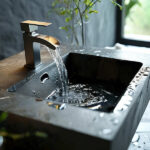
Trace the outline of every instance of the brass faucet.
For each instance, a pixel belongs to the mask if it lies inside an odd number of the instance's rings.
[[[50,25],[51,23],[35,21],[27,20],[22,22],[21,23],[21,30],[24,31],[23,36],[24,42],[24,46],[26,62],[26,67],[34,69],[41,63],[40,50],[40,44],[42,44],[53,50],[54,50],[60,45],[59,41],[55,38],[51,36],[46,35],[42,35],[35,32],[37,29],[38,31],[38,26],[45,26],[45,27]]]

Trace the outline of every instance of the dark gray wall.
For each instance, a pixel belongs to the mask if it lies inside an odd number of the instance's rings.
[[[50,18],[46,17],[48,16],[48,12],[50,8],[52,0],[1,0],[0,3],[0,59],[10,56],[19,52],[24,49],[23,48],[23,44],[22,33],[20,29],[20,22],[24,20],[35,20],[52,22],[53,23],[50,27],[46,28],[40,28],[39,32],[41,33],[48,34],[54,36],[64,43],[67,43],[68,41],[66,38],[66,33],[63,31],[58,29],[63,23],[63,18],[53,15],[52,14]],[[115,24],[115,7],[111,4],[110,0],[103,0],[102,3],[96,6],[98,9],[100,13],[91,17],[90,22],[86,28],[88,32],[86,32],[88,37],[87,39],[87,43],[91,46],[97,46],[101,47],[113,45],[114,44]]]
[[[103,47],[107,46],[111,46],[113,45],[115,41],[115,37],[116,21],[116,7],[109,1],[111,0],[102,0],[101,4],[97,5],[96,8],[99,12],[98,14],[91,16],[90,23],[89,27],[88,25],[87,39],[87,43],[91,46]]]

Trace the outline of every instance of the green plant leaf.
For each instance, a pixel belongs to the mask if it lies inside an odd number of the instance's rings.
[[[71,21],[72,19],[72,17],[67,17],[66,19],[65,17],[65,22],[67,22],[67,23]]]
[[[88,5],[92,2],[90,0],[84,0],[84,4]]]
[[[91,10],[90,9],[89,14],[94,13],[98,13],[98,11],[96,10]]]
[[[4,137],[8,137],[13,139],[16,140],[21,139],[27,137],[31,136],[30,135],[30,133],[29,132],[18,134],[20,133],[10,133],[5,130],[1,131],[0,130],[0,135]]]
[[[78,8],[75,8],[74,10],[76,15],[78,15],[78,11],[79,13]]]
[[[66,26],[61,26],[63,27],[59,27],[59,29],[64,30],[67,32],[68,32],[69,28]]]
[[[54,0],[52,3],[52,7],[55,7],[58,3],[59,5],[59,1],[58,0]]]
[[[85,20],[88,20],[89,18],[89,16],[87,15],[85,15]]]
[[[122,6],[115,1],[117,0],[111,0],[111,1],[114,5],[119,7],[120,9],[121,10],[122,10]]]
[[[95,4],[92,2],[88,5],[91,7]]]
[[[42,138],[47,138],[48,136],[45,132],[37,131],[35,132],[35,136]]]
[[[61,12],[60,10],[60,15],[65,15],[66,14],[66,10],[62,10]]]
[[[85,22],[84,21],[89,19],[90,14],[94,13],[98,13],[98,11],[96,10],[94,10],[94,6],[102,1],[103,0],[51,0],[53,1],[52,5],[54,6],[52,10],[58,15],[60,16],[64,16],[64,21],[66,25],[67,26],[59,27],[59,29],[65,30],[67,32],[71,30],[73,34],[73,35],[77,35],[76,32],[77,32],[75,27],[78,25],[79,25],[81,26],[81,33],[82,38],[83,40],[84,39],[83,34],[83,25],[82,27],[81,25]],[[110,0],[113,4],[117,6],[121,9],[122,9],[122,6],[116,2],[118,1],[116,0]],[[78,41],[79,41],[77,36],[75,36],[75,40]],[[72,20],[74,20],[74,24],[71,23]],[[70,27],[71,25],[72,27],[72,28]]]

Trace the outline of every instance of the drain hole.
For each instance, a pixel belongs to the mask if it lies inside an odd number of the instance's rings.
[[[46,80],[50,79],[49,78],[49,77],[48,73],[44,73],[40,78],[42,84],[46,82]]]

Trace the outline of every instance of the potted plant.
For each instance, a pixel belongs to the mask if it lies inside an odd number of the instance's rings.
[[[62,29],[69,33],[71,33],[68,31],[71,31],[73,37],[77,45],[79,45],[79,38],[77,34],[77,31],[80,27],[80,30],[81,46],[84,46],[85,44],[85,32],[84,27],[85,29],[85,23],[89,20],[90,14],[97,14],[98,12],[98,11],[94,9],[94,6],[101,3],[101,0],[53,0],[52,5],[52,7],[50,11],[55,12],[57,15],[65,17],[64,18],[65,22],[65,26],[61,26],[60,29]],[[119,6],[117,7],[123,8],[115,1],[117,0],[110,0],[113,4]],[[67,35],[70,36],[70,34]]]

